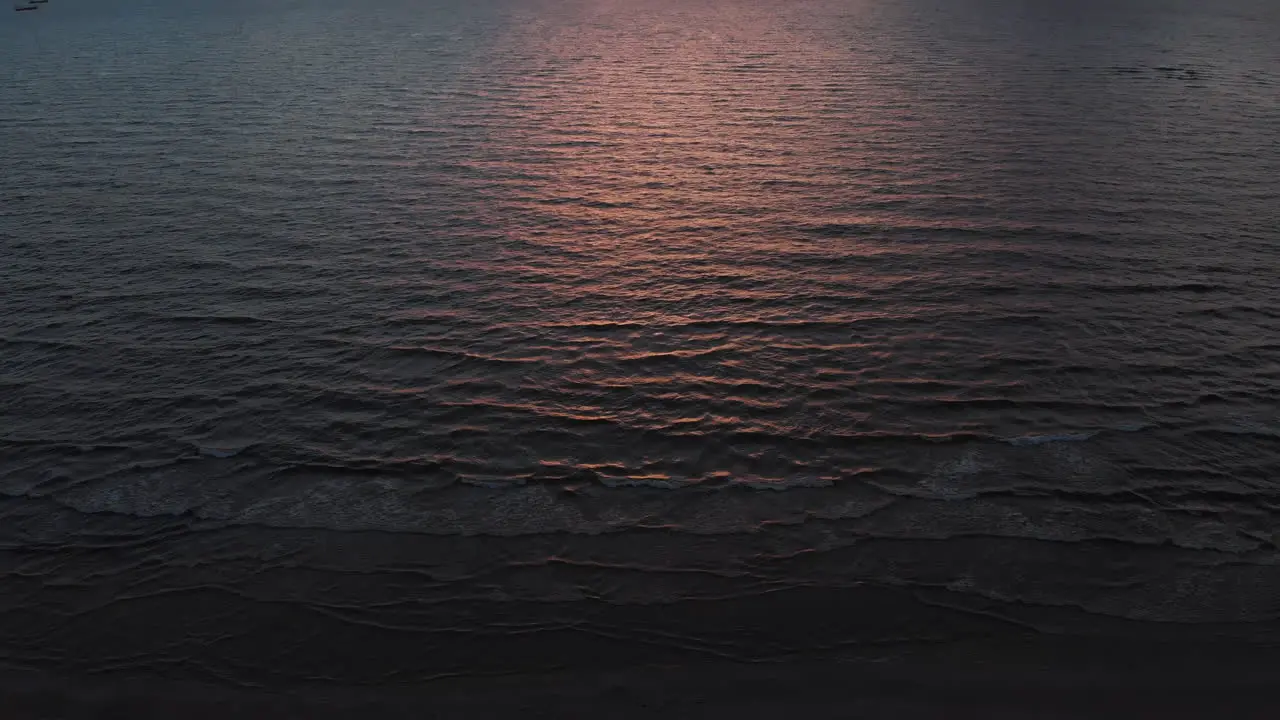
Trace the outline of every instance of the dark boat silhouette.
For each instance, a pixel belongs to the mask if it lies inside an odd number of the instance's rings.
[[[49,2],[49,0],[28,0],[28,5],[32,5],[45,4]]]
[[[39,9],[36,5],[27,5],[25,6],[15,6],[14,9],[16,12],[29,11],[34,11]]]

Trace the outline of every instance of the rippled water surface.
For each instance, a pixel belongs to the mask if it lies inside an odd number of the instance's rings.
[[[684,597],[736,597],[769,588],[873,582],[1142,620],[1266,622],[1280,616],[1280,275],[1280,6],[1267,1],[868,0],[294,0],[290,2],[57,0],[0,23],[0,499],[13,604],[41,603],[58,582],[137,596],[180,588],[233,588],[240,596],[318,606],[298,580],[262,581],[272,573],[428,570],[421,597],[677,602]],[[368,621],[385,600],[367,585],[330,579],[325,600]],[[47,632],[17,628],[7,636],[39,648]],[[386,627],[426,620],[405,611]]]

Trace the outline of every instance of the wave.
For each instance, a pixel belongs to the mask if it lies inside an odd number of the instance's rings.
[[[1274,569],[1280,549],[1260,531],[1270,518],[1255,517],[1252,530],[1207,520],[1202,513],[1163,513],[1139,503],[1115,502],[1102,507],[1067,504],[1039,509],[1026,497],[964,503],[895,499],[863,504],[857,512],[815,513],[792,522],[773,520],[731,537],[691,532],[655,507],[631,530],[580,536],[571,533],[452,535],[429,531],[394,532],[218,520],[203,513],[143,518],[103,512],[69,511],[48,500],[0,500],[0,547],[39,548],[43,554],[80,553],[91,547],[112,549],[96,563],[38,563],[27,568],[44,582],[60,583],[71,597],[84,588],[121,587],[107,596],[121,603],[153,594],[180,595],[210,584],[246,597],[298,607],[324,607],[359,618],[409,629],[441,620],[455,608],[471,617],[488,603],[578,603],[570,613],[579,620],[596,605],[662,607],[806,589],[884,587],[947,595],[956,603],[993,603],[1036,626],[1065,619],[1046,611],[1071,607],[1099,617],[1178,623],[1264,622],[1280,616]],[[780,498],[748,493],[769,505]],[[312,592],[321,578],[323,593]]]
[[[1064,442],[1080,442],[1088,440],[1096,436],[1098,432],[1084,432],[1080,433],[1034,434],[1006,438],[1002,441],[1011,445],[1020,447],[1042,445],[1047,443]]]
[[[246,314],[171,314],[157,318],[169,321],[180,322],[244,325],[255,324],[274,324],[280,321]]]
[[[254,441],[241,441],[237,442],[199,443],[194,443],[196,450],[202,455],[219,459],[226,459],[238,456],[258,443]]]
[[[391,532],[446,537],[511,537],[627,535],[657,526],[683,536],[766,536],[785,526],[806,542],[878,538],[952,540],[967,537],[999,537],[1057,543],[1106,541],[1243,555],[1280,549],[1280,536],[1274,533],[1275,514],[1280,512],[1280,489],[1214,492],[1152,482],[1130,487],[1063,489],[1044,482],[1011,479],[965,488],[965,477],[984,473],[981,461],[940,469],[937,479],[899,484],[868,469],[854,483],[811,475],[785,483],[726,477],[684,483],[659,475],[609,476],[578,472],[515,483],[506,478],[471,475],[465,481],[427,482],[420,468],[405,468],[405,473],[310,467],[285,472],[240,472],[204,478],[197,489],[115,476],[90,483],[49,484],[34,493],[10,486],[11,501],[38,497],[84,513],[151,519],[183,517],[227,527],[254,526],[354,532]]]

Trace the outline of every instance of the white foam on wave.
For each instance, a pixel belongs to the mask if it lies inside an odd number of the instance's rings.
[[[974,484],[974,480],[987,469],[981,452],[975,448],[968,448],[962,455],[938,466],[930,476],[917,483],[917,488],[904,488],[885,486],[878,483],[873,483],[878,487],[893,493],[950,500],[961,500],[977,496],[978,490]]]

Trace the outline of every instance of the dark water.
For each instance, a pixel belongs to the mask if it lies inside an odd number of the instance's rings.
[[[210,674],[364,678],[368,666],[261,656],[236,640],[292,612],[326,633],[480,633],[522,600],[540,609],[518,627],[608,633],[609,622],[584,618],[820,591],[851,598],[838,615],[850,640],[946,638],[964,623],[899,624],[882,592],[1012,620],[1044,632],[1103,632],[1141,620],[1262,635],[1280,615],[1280,50],[1280,5],[1266,0],[1050,0],[230,1],[57,0],[0,23],[0,518],[5,642],[13,659],[101,670],[200,661]],[[643,641],[750,658],[810,650],[830,638],[726,638],[684,627],[653,632]],[[794,604],[753,610],[762,618],[814,611]]]

